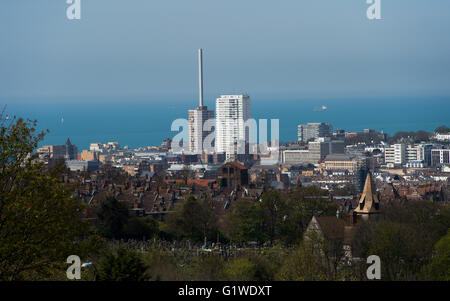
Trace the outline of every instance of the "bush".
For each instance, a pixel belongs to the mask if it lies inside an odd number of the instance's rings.
[[[129,219],[123,230],[123,237],[129,239],[134,239],[141,240],[150,239],[158,235],[159,231],[159,223],[151,217],[146,217],[144,218],[133,218]]]
[[[128,207],[124,204],[119,202],[116,198],[112,197],[108,197],[105,201],[102,202],[101,207],[98,213],[98,227],[101,235],[107,238],[115,238],[117,239],[122,237],[122,232],[127,222],[128,218]]]
[[[274,268],[271,263],[268,261],[267,257],[251,254],[242,256],[228,262],[225,269],[225,275],[228,280],[237,281],[270,281],[274,280]]]
[[[100,263],[98,274],[98,281],[146,281],[151,278],[146,274],[147,266],[142,260],[140,256],[136,251],[123,248],[119,248],[116,254],[108,254]]]
[[[435,246],[435,253],[431,262],[428,266],[425,267],[425,272],[426,276],[425,276],[428,280],[439,281],[450,281],[450,229],[447,235],[437,242]]]

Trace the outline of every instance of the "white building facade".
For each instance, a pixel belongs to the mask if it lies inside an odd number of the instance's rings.
[[[398,165],[402,165],[407,162],[406,161],[406,145],[404,144],[395,144],[385,149],[385,163],[388,164]]]
[[[445,134],[437,133],[435,135],[435,139],[439,141],[450,141],[450,133]]]
[[[398,166],[404,166],[411,168],[422,168],[431,165],[431,151],[432,145],[428,144],[412,145],[400,144],[396,144],[389,147],[385,148],[385,163]]]
[[[250,118],[250,97],[247,95],[241,94],[239,95],[222,95],[216,99],[216,136],[215,145],[217,153],[236,153],[236,144],[245,143],[249,141],[249,128],[245,126],[246,121]]]

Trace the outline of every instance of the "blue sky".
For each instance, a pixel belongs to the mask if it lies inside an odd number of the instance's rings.
[[[450,0],[382,0],[382,20],[372,22],[366,18],[366,0],[150,0],[82,0],[82,19],[78,21],[66,20],[66,0],[1,0],[0,8],[0,102],[22,99],[29,101],[48,99],[89,101],[93,99],[138,98],[155,101],[159,100],[197,98],[197,47],[205,48],[205,93],[208,105],[221,93],[244,92],[261,99],[331,98],[423,97],[450,96]]]

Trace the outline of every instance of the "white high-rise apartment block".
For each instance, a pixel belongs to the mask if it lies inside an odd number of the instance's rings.
[[[222,95],[216,99],[216,141],[215,139],[216,152],[220,153],[235,154],[237,145],[241,143],[245,143],[249,141],[249,128],[245,126],[245,122],[250,118],[250,96],[242,94],[240,95]]]

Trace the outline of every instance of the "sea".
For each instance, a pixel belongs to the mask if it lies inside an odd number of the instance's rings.
[[[41,99],[28,99],[0,100],[0,108],[6,108],[6,115],[38,120],[38,130],[48,129],[50,131],[40,145],[53,145],[64,144],[68,137],[80,150],[88,149],[90,143],[116,141],[122,146],[133,148],[149,146],[159,146],[164,139],[173,137],[179,132],[171,131],[171,125],[174,120],[181,118],[187,119],[188,110],[196,107],[196,99],[164,101],[143,98],[103,99],[74,99],[49,100]],[[416,98],[348,99],[279,99],[275,100],[251,98],[251,117],[255,119],[279,119],[280,134],[280,142],[296,141],[297,137],[297,125],[312,122],[324,122],[332,124],[334,129],[343,129],[347,131],[362,131],[366,129],[372,129],[392,135],[399,131],[414,131],[423,130],[433,132],[438,126],[445,125],[450,126],[450,97]],[[210,109],[214,109],[214,100],[205,100]]]

